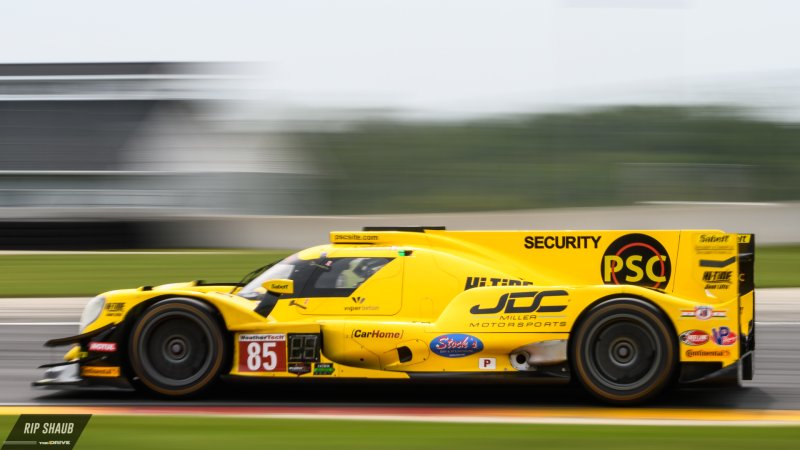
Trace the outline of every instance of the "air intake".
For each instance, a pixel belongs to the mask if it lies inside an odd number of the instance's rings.
[[[415,227],[393,226],[373,226],[369,227],[363,227],[362,231],[367,232],[397,231],[404,232],[418,232],[423,233],[427,230],[446,230],[446,226],[421,226]]]

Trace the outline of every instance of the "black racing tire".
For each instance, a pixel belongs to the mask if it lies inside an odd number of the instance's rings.
[[[592,395],[606,402],[617,404],[638,404],[654,397],[671,383],[677,366],[677,344],[675,334],[662,312],[648,302],[636,299],[615,299],[598,304],[588,311],[571,335],[570,357],[574,371],[579,381]]]
[[[172,298],[160,301],[147,309],[138,319],[132,328],[129,343],[130,364],[139,384],[157,394],[172,397],[194,396],[208,389],[218,378],[228,354],[228,350],[225,335],[215,312],[210,306],[198,300],[186,298]]]

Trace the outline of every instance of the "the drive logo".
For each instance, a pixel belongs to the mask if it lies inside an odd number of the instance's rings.
[[[669,282],[671,274],[671,262],[666,250],[658,241],[647,235],[635,233],[622,236],[609,245],[604,254],[601,263],[601,275],[605,284],[628,284],[656,288],[664,288]]]

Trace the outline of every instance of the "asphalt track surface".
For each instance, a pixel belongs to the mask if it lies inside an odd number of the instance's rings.
[[[89,299],[0,299],[0,405],[19,406],[27,405],[72,406],[89,405],[102,406],[155,407],[192,406],[202,409],[221,407],[296,407],[326,409],[361,407],[374,408],[485,408],[595,407],[602,406],[578,387],[482,384],[451,382],[443,384],[396,382],[320,380],[310,383],[305,380],[224,382],[212,393],[201,399],[185,401],[167,401],[132,392],[116,391],[52,391],[33,389],[29,383],[44,374],[37,366],[61,360],[64,349],[46,349],[41,344],[49,339],[75,334],[81,307]],[[755,379],[739,387],[697,387],[673,389],[647,407],[652,408],[709,410],[729,409],[748,410],[800,410],[800,289],[772,289],[757,291],[757,342]]]

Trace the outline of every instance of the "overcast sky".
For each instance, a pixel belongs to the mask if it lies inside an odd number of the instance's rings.
[[[372,106],[449,111],[494,111],[534,109],[543,104],[620,101],[696,100],[704,95],[715,95],[715,86],[760,88],[761,81],[799,74],[800,1],[675,0],[558,0],[540,1],[346,0],[217,1],[115,0],[0,0],[0,63],[124,61],[264,61],[268,85],[275,97],[290,103],[327,106]]]

